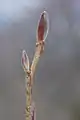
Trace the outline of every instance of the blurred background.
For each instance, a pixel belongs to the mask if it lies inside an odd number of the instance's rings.
[[[35,78],[34,89],[34,99],[36,103],[37,111],[37,120],[80,120],[80,0],[0,0],[0,120],[25,120],[24,112],[25,106],[25,85],[24,74],[23,70],[21,66],[21,58],[22,50],[24,49],[26,50],[31,61],[33,57],[35,49],[37,23],[41,13],[45,10],[48,12],[50,25],[49,34],[47,38],[45,47],[45,51],[41,58],[37,67]]]

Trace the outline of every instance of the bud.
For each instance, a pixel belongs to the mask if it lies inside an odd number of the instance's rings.
[[[22,53],[22,57],[21,62],[24,69],[29,70],[29,59],[27,55],[25,50],[23,50]]]
[[[48,15],[46,11],[45,11],[41,14],[40,19],[38,24],[37,33],[37,38],[38,42],[40,42],[44,40],[44,42],[46,38],[48,33],[49,28],[49,24]]]
[[[35,104],[36,103],[32,102],[31,109],[31,115],[32,119],[30,120],[36,120],[36,111]]]

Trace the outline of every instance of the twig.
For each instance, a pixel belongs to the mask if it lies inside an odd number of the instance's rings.
[[[45,40],[47,36],[49,28],[49,24],[47,12],[45,11],[42,13],[41,14],[38,24],[36,36],[37,37],[36,46],[35,54],[33,58],[32,64],[30,66],[29,61],[29,59],[27,55],[25,50],[23,50],[22,55],[22,66],[24,70],[25,74],[26,85],[25,89],[26,87],[26,120],[35,120],[36,118],[36,113],[35,104],[32,99],[32,95],[33,79],[36,67],[37,64],[41,55],[44,50],[44,46]]]

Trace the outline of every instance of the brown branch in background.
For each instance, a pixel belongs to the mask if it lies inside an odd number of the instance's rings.
[[[45,40],[47,36],[49,28],[49,24],[47,12],[45,10],[41,15],[39,20],[37,29],[36,38],[37,36],[36,44],[36,48],[32,63],[30,66],[29,61],[29,59],[25,51],[26,50],[23,50],[22,55],[22,66],[24,70],[25,74],[26,84],[26,120],[35,120],[36,118],[35,114],[36,115],[35,107],[34,103],[35,104],[32,99],[32,93],[33,79],[36,67],[37,64],[42,53],[44,49],[44,46]]]

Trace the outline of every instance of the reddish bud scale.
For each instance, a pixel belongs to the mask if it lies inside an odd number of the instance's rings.
[[[35,116],[36,118],[35,114],[36,110],[35,112],[35,105],[33,101],[31,108],[31,114],[32,118],[31,116],[32,119],[30,120],[36,120],[36,119]]]
[[[34,120],[34,109],[33,111],[32,120]]]
[[[49,24],[48,15],[46,11],[45,11],[41,14],[40,19],[38,25],[37,34],[37,38],[38,42],[40,42],[44,40],[44,42],[46,38],[48,33],[49,28]]]
[[[45,20],[44,22],[44,13],[43,13],[39,22],[38,29],[38,40],[41,41],[44,39],[44,29],[45,31],[44,26],[45,28],[44,24]]]

